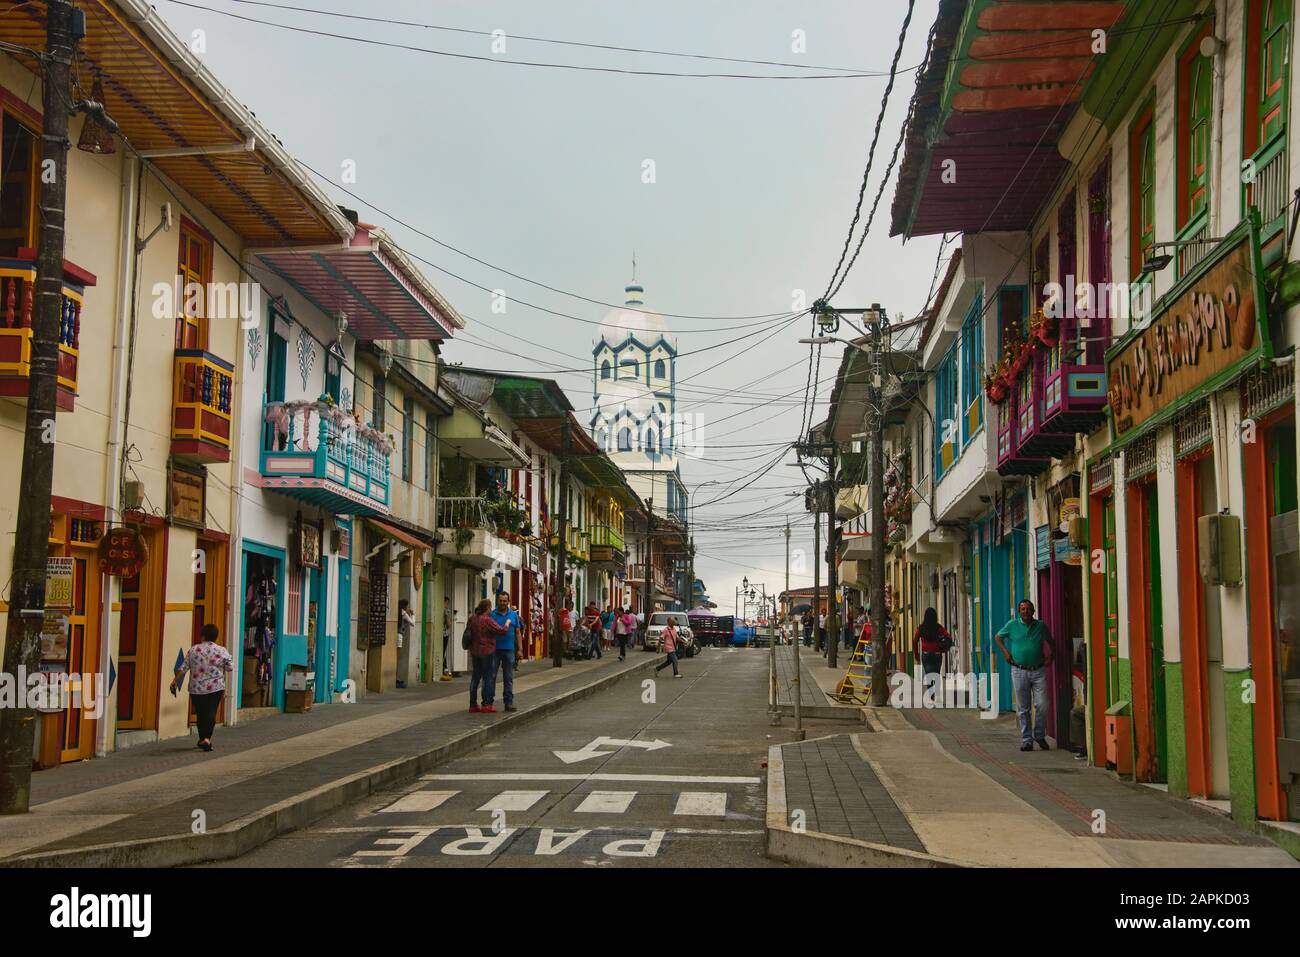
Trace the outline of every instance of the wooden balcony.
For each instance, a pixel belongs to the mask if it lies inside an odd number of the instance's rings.
[[[1035,460],[1042,466],[1032,472],[1027,461],[1018,474],[1035,474],[1050,465],[1050,459],[1064,455],[1074,447],[1074,432],[1062,432],[1045,424],[1044,407],[1045,382],[1048,370],[1044,354],[1036,349],[1034,357],[1015,382],[1012,392],[1016,408],[1016,444],[1018,457],[1025,460]]]
[[[269,403],[264,409],[265,429],[260,460],[264,487],[298,498],[336,515],[385,515],[389,510],[391,445],[386,437],[352,419],[322,401]]]
[[[210,353],[199,350],[177,350],[175,354],[173,385],[173,417],[171,451],[175,458],[197,464],[223,463],[230,460],[231,414],[233,395],[233,365]]]
[[[32,327],[36,276],[35,250],[22,249],[17,257],[0,259],[0,395],[26,401],[31,368]],[[57,381],[57,409],[64,411],[73,411],[78,388],[81,314],[85,288],[96,285],[96,276],[65,260],[62,288]]]
[[[1037,428],[1037,412],[1034,400],[1034,368],[1032,363],[1022,373],[1006,397],[997,408],[996,418],[997,450],[997,470],[1000,475],[1038,475],[1050,465],[1050,459],[1028,453],[1022,448],[1022,437],[1033,438]]]

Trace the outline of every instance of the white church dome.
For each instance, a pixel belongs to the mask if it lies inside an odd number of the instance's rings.
[[[601,339],[613,346],[620,344],[631,335],[644,344],[654,343],[667,336],[667,327],[663,317],[652,311],[644,309],[644,289],[641,284],[634,282],[625,287],[626,300],[625,307],[612,309],[605,315],[599,334]]]

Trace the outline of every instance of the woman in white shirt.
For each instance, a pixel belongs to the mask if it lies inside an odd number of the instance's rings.
[[[202,627],[199,641],[191,647],[180,669],[176,671],[169,691],[176,696],[178,682],[187,670],[190,675],[189,692],[196,716],[199,749],[209,752],[213,750],[211,740],[214,731],[216,714],[226,687],[226,674],[233,669],[233,660],[227,649],[215,643],[220,634],[215,624],[208,623]]]

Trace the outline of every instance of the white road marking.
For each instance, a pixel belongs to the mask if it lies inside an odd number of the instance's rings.
[[[627,811],[637,793],[633,791],[593,791],[586,795],[584,799],[576,809],[576,813],[606,813],[621,814]]]
[[[685,791],[680,793],[673,815],[683,815],[725,817],[727,796],[725,792],[693,792]]]
[[[518,791],[508,790],[502,792],[477,809],[481,811],[526,811],[547,795],[548,791]]]
[[[592,781],[625,782],[676,783],[682,784],[755,785],[762,783],[759,777],[721,776],[709,776],[594,773],[586,774],[548,773],[469,773],[465,774],[427,774],[421,776],[421,780],[430,781]]]
[[[407,794],[388,806],[381,808],[379,812],[394,812],[398,813],[421,812],[427,812],[436,809],[452,797],[460,793],[459,791],[416,791]]]
[[[569,764],[615,753],[619,749],[626,747],[633,747],[650,751],[671,747],[671,743],[658,739],[651,741],[628,739],[619,739],[602,736],[594,739],[580,750],[554,751],[553,753],[565,763]],[[614,751],[600,749],[614,747]]]
[[[669,834],[704,836],[751,836],[764,835],[767,831],[750,829],[734,830],[719,828],[669,828],[660,828]],[[392,830],[390,825],[375,824],[366,826],[343,826],[313,830],[309,834],[330,834],[334,835],[361,834]],[[592,832],[625,833],[648,825],[611,824],[587,828]],[[483,828],[481,824],[440,824],[433,830],[456,831],[466,831],[473,828]],[[511,830],[518,831],[544,830],[546,826],[536,825],[523,825]],[[300,838],[309,832],[296,832],[296,836]]]

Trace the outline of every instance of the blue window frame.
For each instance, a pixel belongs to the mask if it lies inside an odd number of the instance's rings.
[[[981,372],[983,364],[983,297],[981,293],[976,296],[964,321],[961,332],[961,380],[962,442],[963,448],[979,430],[983,423],[982,413]]]
[[[961,433],[958,418],[960,414],[958,403],[958,344],[954,343],[941,361],[936,371],[936,386],[935,415],[938,432],[933,443],[935,476],[937,482],[956,460],[959,454],[958,437]]]

